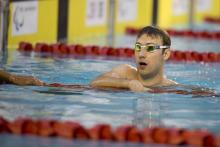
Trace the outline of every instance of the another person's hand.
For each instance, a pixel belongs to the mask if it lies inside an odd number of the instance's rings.
[[[150,90],[150,89],[143,86],[142,83],[137,80],[132,80],[128,83],[130,84],[128,85],[130,90],[136,92],[142,92]]]
[[[43,86],[47,84],[43,82],[35,77],[31,76],[22,76],[14,75],[10,77],[10,81],[12,84],[21,85],[26,85],[39,86]]]

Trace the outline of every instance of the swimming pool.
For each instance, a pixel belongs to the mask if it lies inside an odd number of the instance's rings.
[[[195,128],[205,128],[214,133],[220,133],[220,98],[217,96],[200,96],[169,93],[136,93],[128,91],[116,90],[116,91],[92,89],[73,89],[53,87],[20,86],[12,85],[0,85],[0,115],[10,120],[17,118],[15,117],[25,116],[33,118],[46,118],[60,120],[75,120],[86,126],[91,126],[98,123],[106,123],[110,124],[114,127],[124,124],[134,124],[141,128],[155,126]],[[1,65],[1,67],[12,73],[24,75],[33,75],[44,81],[51,83],[76,84],[81,84],[86,85],[94,78],[98,75],[109,70],[116,65],[126,63],[133,64],[132,60],[125,59],[117,60],[103,60],[101,57],[96,59],[50,58],[40,58],[33,55],[29,56],[24,56],[15,51],[6,63]],[[168,78],[175,80],[180,83],[187,85],[195,85],[213,89],[216,93],[220,93],[220,82],[219,77],[220,71],[218,63],[211,63],[207,64],[201,63],[168,62],[165,67]],[[176,89],[182,90],[182,87],[172,87]]]

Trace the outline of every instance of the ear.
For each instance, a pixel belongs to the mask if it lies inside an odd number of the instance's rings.
[[[164,49],[163,57],[165,61],[168,60],[171,54],[171,50],[170,49],[166,49],[165,51]]]

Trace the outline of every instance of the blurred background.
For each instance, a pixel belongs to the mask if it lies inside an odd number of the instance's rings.
[[[107,45],[117,47],[132,47],[135,39],[135,35],[131,35],[133,30],[149,25],[156,25],[165,29],[182,30],[205,31],[212,31],[216,32],[220,31],[220,0],[9,0],[1,0],[1,39],[1,46],[5,46],[10,50],[16,49],[20,41],[26,41],[34,44],[37,42],[52,43],[63,42],[69,44],[98,45],[105,46]],[[176,44],[174,42],[174,48],[179,48],[176,46],[181,46],[181,41]],[[185,48],[190,49],[187,45]]]

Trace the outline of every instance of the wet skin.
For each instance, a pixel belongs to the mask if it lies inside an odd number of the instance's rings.
[[[166,78],[164,74],[164,66],[165,62],[169,59],[171,53],[169,48],[165,50],[159,49],[152,52],[149,52],[144,49],[141,49],[141,51],[135,51],[135,56],[134,56],[136,64],[136,67],[131,66],[126,64],[120,65],[114,68],[110,71],[101,75],[94,80],[89,84],[93,87],[107,87],[122,88],[129,89],[136,92],[141,92],[148,91],[149,87],[156,86],[168,86],[177,84],[177,83],[173,81]],[[163,45],[162,39],[158,36],[147,36],[149,35],[144,34],[137,39],[136,43],[143,45]]]

